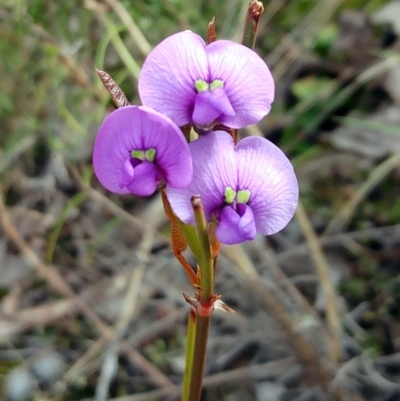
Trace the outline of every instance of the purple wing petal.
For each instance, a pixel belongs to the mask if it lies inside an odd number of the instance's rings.
[[[293,168],[289,160],[279,148],[269,141],[264,138],[256,137],[247,137],[239,142],[236,147],[236,151],[238,164],[239,184],[240,189],[250,189],[250,199],[248,203],[254,214],[257,232],[266,235],[270,235],[279,231],[285,227],[294,215],[297,206],[299,193],[298,184]]]
[[[274,97],[275,88],[273,79],[269,69],[264,61],[252,50],[244,46],[231,41],[223,40],[218,40],[207,46],[207,52],[211,75],[210,80],[221,79],[224,83],[224,89],[235,111],[235,116],[231,116],[225,115],[220,118],[220,122],[225,125],[232,128],[242,128],[245,126],[259,122],[263,117],[269,113]]]
[[[144,105],[152,108],[164,114],[173,120],[177,125],[182,126],[191,122],[194,100],[197,92],[194,85],[196,80],[200,79],[208,81],[209,72],[206,51],[206,45],[202,38],[190,31],[185,31],[170,36],[155,47],[144,62],[139,79],[138,88],[141,100]]]
[[[135,168],[135,173],[132,181],[129,183],[128,188],[130,192],[138,196],[150,196],[156,191],[157,187],[157,180],[158,182],[157,172],[156,168],[154,164],[149,162],[143,162]]]
[[[192,118],[194,123],[198,125],[210,125],[217,119],[222,115],[232,116],[236,115],[225,92],[223,88],[218,88],[212,92],[208,91],[204,91],[197,94],[195,100],[195,104]]]
[[[227,185],[235,189],[237,182],[237,169],[233,141],[229,134],[223,131],[215,131],[201,137],[189,145],[192,156],[193,166],[193,178],[190,184],[184,189],[174,189],[167,185],[167,195],[173,210],[178,217],[185,223],[194,224],[194,218],[191,203],[191,197],[194,195],[200,195],[204,208],[207,220],[209,220],[215,209],[223,206],[224,202],[224,192]]]
[[[220,218],[220,222],[216,231],[216,235],[219,241],[224,244],[231,245],[254,239],[256,235],[256,230],[253,213],[250,207],[243,205],[244,211],[242,217],[229,206],[223,208]]]
[[[143,115],[143,142],[143,147],[146,149],[152,148],[156,149],[156,164],[164,171],[166,183],[172,187],[177,188],[182,188],[186,186],[191,182],[193,173],[192,162],[189,147],[181,131],[178,127],[172,120],[158,112],[140,105],[139,109]]]
[[[221,114],[221,112],[211,101],[212,94],[208,91],[204,91],[197,94],[195,100],[195,104],[193,114],[193,120],[195,124],[202,125],[207,125],[214,122]]]
[[[128,186],[132,181],[134,177],[135,173],[134,168],[131,162],[131,159],[127,158],[122,168],[122,172],[120,180],[120,184],[119,182],[121,188]]]
[[[102,185],[109,191],[120,194],[125,194],[131,192],[125,187],[121,188],[121,179],[126,179],[126,168],[125,164],[130,155],[131,150],[137,148],[141,145],[141,131],[142,129],[139,109],[135,106],[128,106],[116,110],[107,117],[100,128],[94,144],[93,161],[94,172]]]

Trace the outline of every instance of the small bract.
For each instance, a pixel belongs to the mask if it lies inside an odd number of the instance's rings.
[[[190,31],[183,31],[167,38],[154,48],[145,61],[140,74],[138,88],[142,103],[168,116],[179,126],[194,123],[199,129],[210,130],[217,122],[236,129],[259,122],[270,110],[274,97],[274,83],[271,73],[264,61],[252,50],[240,44],[226,40],[219,40],[207,45],[200,36]]]
[[[191,201],[192,195],[200,195],[207,220],[214,216],[219,223],[216,234],[219,241],[226,244],[234,244],[254,239],[257,232],[267,236],[273,234],[284,228],[292,218],[297,206],[299,193],[298,184],[292,165],[283,152],[276,146],[265,138],[257,137],[247,137],[235,145],[230,135],[223,131],[216,131],[201,137],[189,145],[192,154],[193,166],[193,178],[190,184],[184,189],[175,189],[167,186],[167,195],[174,213],[185,223],[194,224],[194,217]]]
[[[149,196],[156,191],[158,183],[163,179],[170,186],[174,188],[182,188],[189,184],[192,178],[192,161],[188,145],[180,129],[167,117],[155,111],[143,106],[128,106],[116,110],[107,117],[100,128],[94,144],[93,163],[94,171],[99,181],[107,190],[119,194],[131,193],[140,196]]]

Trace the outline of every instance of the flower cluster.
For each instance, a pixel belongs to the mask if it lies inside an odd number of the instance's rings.
[[[208,45],[197,35],[189,30],[171,35],[154,48],[145,61],[139,79],[139,94],[144,106],[127,106],[116,110],[107,117],[100,129],[95,143],[93,159],[94,170],[99,180],[107,190],[120,194],[131,193],[140,196],[152,195],[161,185],[166,185],[166,194],[176,216],[184,223],[195,224],[191,201],[192,195],[200,195],[207,219],[218,222],[216,234],[219,241],[226,244],[233,244],[254,239],[257,232],[266,235],[280,231],[292,218],[298,202],[298,186],[292,165],[281,150],[265,138],[249,137],[241,140],[236,144],[227,132],[213,130],[218,123],[235,130],[258,122],[269,113],[274,97],[274,81],[266,64],[254,51],[242,45],[226,40],[218,40]],[[188,144],[180,128],[190,123],[202,136]]]

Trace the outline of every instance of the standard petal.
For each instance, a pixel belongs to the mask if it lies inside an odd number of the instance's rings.
[[[270,235],[279,231],[285,227],[294,215],[297,206],[299,193],[298,184],[292,165],[287,157],[276,145],[264,138],[258,137],[247,137],[240,141],[236,146],[236,152],[238,165],[239,185],[240,189],[248,189],[250,192],[250,198],[248,204],[253,211],[257,232],[266,235]]]
[[[113,111],[105,120],[100,128],[94,144],[93,161],[94,172],[102,185],[109,191],[120,194],[125,194],[131,192],[125,187],[121,188],[120,184],[124,170],[125,163],[133,149],[138,149],[141,144],[142,121],[138,107],[134,106],[128,106]]]
[[[207,52],[211,77],[210,82],[217,79],[224,81],[224,89],[235,112],[234,116],[225,115],[220,117],[220,122],[229,127],[238,129],[259,122],[263,117],[269,113],[274,97],[275,90],[274,81],[270,71],[265,62],[253,51],[245,46],[231,41],[223,40],[218,40],[207,46]]]
[[[208,81],[209,70],[204,40],[198,35],[190,31],[183,31],[168,37],[154,48],[145,61],[143,65],[139,79],[138,88],[140,97],[143,104],[156,110],[171,118],[177,125],[182,126],[191,122],[194,100],[197,92],[194,85],[196,80]]]
[[[182,188],[186,186],[191,182],[193,173],[192,162],[189,146],[186,141],[181,131],[178,127],[172,120],[158,112],[140,105],[139,109],[143,116],[143,136],[143,149],[155,148],[156,152],[155,164],[162,169],[167,184],[175,188]]]
[[[213,212],[224,205],[224,192],[226,187],[235,188],[237,183],[237,169],[233,141],[229,134],[223,131],[215,131],[201,137],[189,145],[192,156],[193,168],[193,178],[190,184],[184,189],[174,189],[167,185],[167,195],[173,210],[178,217],[185,223],[194,224],[194,217],[191,202],[192,195],[200,195],[204,208],[207,220],[209,220]]]

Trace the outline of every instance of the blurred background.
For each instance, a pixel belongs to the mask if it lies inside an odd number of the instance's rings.
[[[147,199],[109,194],[96,182],[91,165],[92,144],[100,123],[114,107],[93,68],[104,69],[120,84],[131,102],[138,105],[137,80],[141,64],[153,46],[166,36],[188,28],[205,37],[208,23],[215,15],[217,36],[240,42],[248,1],[232,0],[69,0],[0,0],[0,10],[0,353],[1,399],[61,401],[67,400],[126,401],[179,399],[179,386],[183,372],[187,309],[181,293],[195,293],[169,248],[169,227],[158,196]],[[263,135],[279,145],[293,161],[300,184],[301,200],[295,219],[280,234],[238,246],[222,248],[217,276],[216,290],[236,313],[214,312],[203,393],[203,401],[229,401],[400,400],[400,1],[368,0],[268,0],[260,23],[256,50],[268,63],[276,80],[277,94],[271,113],[258,125],[242,131],[241,135]]]

